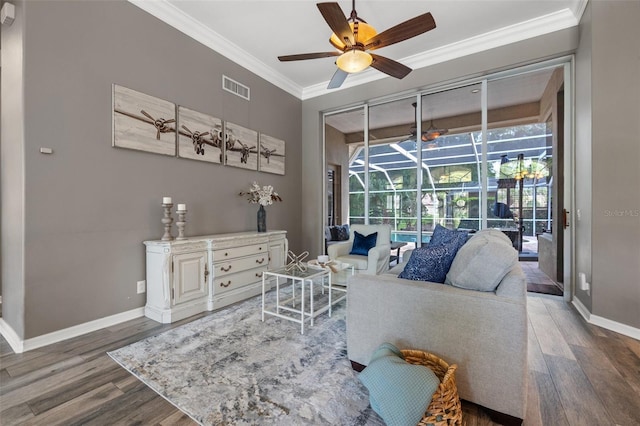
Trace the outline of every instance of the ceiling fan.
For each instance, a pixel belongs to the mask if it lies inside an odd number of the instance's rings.
[[[438,147],[438,143],[436,139],[445,134],[449,132],[449,130],[444,128],[439,128],[435,127],[433,123],[433,119],[431,119],[429,128],[424,131],[422,131],[421,135],[420,140],[427,143],[427,148],[432,149]],[[413,124],[410,128],[411,137],[416,138],[417,136],[417,124]],[[417,107],[417,103],[413,102],[412,105],[414,107],[414,111]]]
[[[431,13],[426,13],[413,18],[379,33],[371,26],[358,16],[355,7],[355,0],[353,0],[350,18],[346,18],[338,3],[333,2],[317,4],[318,9],[333,32],[329,41],[338,50],[336,51],[278,56],[279,61],[294,61],[337,56],[336,64],[338,68],[328,85],[329,89],[340,87],[349,74],[362,71],[370,66],[382,72],[399,79],[403,78],[411,72],[411,68],[391,59],[367,52],[400,42],[434,29],[436,25]]]

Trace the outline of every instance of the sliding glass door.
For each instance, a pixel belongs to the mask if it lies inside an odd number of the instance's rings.
[[[335,197],[341,197],[342,214],[331,213],[327,218],[339,216],[347,223],[390,224],[393,241],[407,243],[407,248],[427,243],[436,226],[475,231],[485,227],[498,228],[511,238],[514,245],[521,253],[537,253],[536,235],[552,229],[554,182],[553,159],[555,155],[554,135],[558,134],[558,101],[552,101],[561,90],[563,65],[481,80],[443,90],[403,97],[390,101],[367,104],[351,109],[325,115],[325,151],[327,167],[335,172],[339,166],[343,182],[341,191],[334,188],[327,205],[336,207]]]

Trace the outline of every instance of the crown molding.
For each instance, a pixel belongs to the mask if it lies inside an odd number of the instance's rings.
[[[303,88],[254,57],[231,41],[227,39],[165,0],[150,1],[146,0],[127,0],[132,4],[164,22],[232,61],[298,98],[302,98]]]
[[[355,75],[351,75],[339,89],[326,89],[329,80],[310,86],[302,87],[256,58],[232,42],[180,10],[166,0],[149,1],[145,0],[127,0],[132,4],[152,15],[220,54],[296,97],[305,100],[386,78],[391,78],[380,72],[370,69]],[[414,69],[418,69],[488,50],[557,31],[577,26],[589,0],[578,0],[573,11],[567,8],[550,14],[522,22],[474,37],[397,60]]]

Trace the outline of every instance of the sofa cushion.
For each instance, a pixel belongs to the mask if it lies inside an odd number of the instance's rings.
[[[439,380],[435,373],[425,366],[407,363],[398,349],[390,343],[383,343],[374,353],[368,366],[359,374],[359,378],[369,391],[371,408],[389,425],[416,425],[421,419],[429,405],[439,384]]]
[[[462,288],[490,292],[494,292],[504,277],[518,262],[518,252],[508,243],[494,235],[478,233],[471,238],[457,253],[446,276],[445,283]]]
[[[368,257],[360,255],[353,255],[349,254],[347,255],[339,256],[336,260],[341,261],[339,262],[347,263],[354,266],[355,270],[360,270],[360,271],[368,269]]]
[[[474,234],[473,239],[479,236],[485,238],[489,238],[504,242],[509,246],[512,246],[512,241],[505,233],[498,229],[490,228],[485,229],[481,230]]]
[[[367,256],[370,249],[376,246],[377,238],[377,232],[365,236],[354,230],[354,238],[352,248],[349,254],[362,255]]]
[[[431,237],[429,243],[430,246],[435,246],[444,244],[454,241],[458,248],[465,244],[468,238],[468,231],[452,230],[437,224]]]
[[[415,249],[412,254],[403,270],[397,277],[412,280],[428,281],[438,283],[443,283],[458,251],[458,241],[454,240],[439,245],[431,246],[431,244]]]

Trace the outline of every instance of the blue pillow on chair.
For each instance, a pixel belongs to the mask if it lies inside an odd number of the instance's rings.
[[[356,231],[354,231],[354,238],[352,248],[349,254],[362,255],[367,256],[370,249],[376,246],[377,238],[377,232],[364,236]]]

